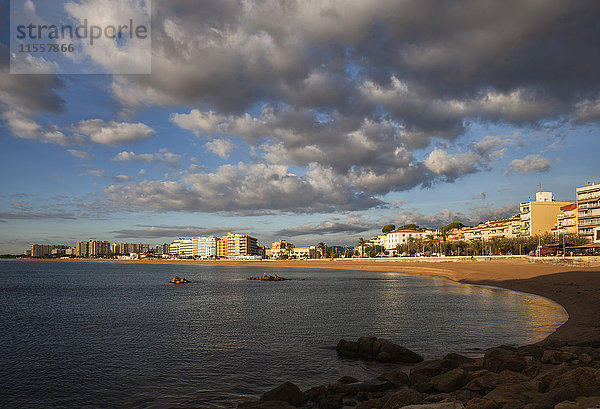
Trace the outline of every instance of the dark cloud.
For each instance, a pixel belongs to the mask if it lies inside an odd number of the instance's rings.
[[[14,212],[0,212],[0,218],[9,219],[19,219],[23,220],[40,219],[77,219],[73,214],[67,213],[53,212],[49,212],[30,210],[32,211]]]
[[[307,235],[317,235],[338,234],[342,233],[351,234],[357,234],[378,228],[373,225],[343,223],[332,221],[325,221],[315,225],[305,224],[294,228],[290,228],[279,230],[274,234],[281,236],[286,236],[291,237]]]
[[[115,238],[138,238],[142,239],[157,238],[191,237],[210,235],[216,235],[218,236],[226,234],[229,232],[243,232],[252,229],[248,227],[214,227],[184,226],[175,226],[161,225],[157,226],[143,225],[136,225],[137,228],[133,229],[126,229],[111,231],[115,236]]]

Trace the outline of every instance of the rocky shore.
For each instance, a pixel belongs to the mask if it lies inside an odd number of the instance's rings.
[[[600,271],[596,266],[584,271],[554,271],[538,272],[528,265],[515,264],[513,272],[504,274],[500,270],[507,271],[504,262],[485,266],[476,264],[470,269],[447,271],[445,275],[457,281],[496,286],[541,295],[560,303],[569,314],[569,320],[541,343],[517,347],[503,345],[488,349],[482,357],[472,359],[452,352],[441,358],[415,364],[405,371],[400,369],[389,371],[373,379],[356,379],[346,376],[326,385],[319,385],[302,391],[290,381],[263,394],[260,399],[240,403],[238,408],[274,409],[311,408],[334,409],[397,409],[577,409],[600,408]],[[353,351],[355,346],[342,343],[337,346]]]
[[[360,409],[535,409],[583,409],[600,407],[600,349],[587,346],[571,346],[549,342],[542,345],[530,345],[519,347],[501,346],[488,349],[483,357],[475,359],[452,353],[440,359],[425,361],[413,366],[408,373],[398,370],[388,371],[373,379],[361,380],[346,376],[328,385],[321,385],[302,391],[291,382],[287,382],[263,394],[259,400],[243,402],[237,408],[264,409],[320,408],[325,409],[355,408]]]

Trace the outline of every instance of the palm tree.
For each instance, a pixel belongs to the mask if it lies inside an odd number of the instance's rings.
[[[358,246],[360,246],[361,250],[360,258],[361,256],[361,259],[364,255],[364,247],[367,242],[361,236],[358,241]]]
[[[319,242],[317,247],[318,247],[319,250],[321,255],[321,258],[325,258],[326,254],[327,248],[326,244],[323,242]]]

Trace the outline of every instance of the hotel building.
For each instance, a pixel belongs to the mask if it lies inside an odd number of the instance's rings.
[[[561,212],[560,208],[573,203],[569,202],[563,202],[555,201],[552,192],[537,192],[535,201],[524,202],[520,204],[520,236],[527,237],[550,233],[556,224],[557,217]]]
[[[595,239],[594,232],[596,228],[600,227],[600,183],[594,183],[576,189],[577,201],[578,233],[581,235],[586,237],[591,240]]]

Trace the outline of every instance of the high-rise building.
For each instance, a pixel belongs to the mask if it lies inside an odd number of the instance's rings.
[[[79,257],[89,257],[89,241],[83,241],[81,242],[77,242],[76,247],[76,256]]]
[[[229,237],[225,236],[218,239],[217,244],[217,258],[226,258],[228,255],[228,238]]]
[[[228,257],[258,255],[257,239],[248,235],[228,233],[227,237]]]
[[[211,259],[217,257],[217,242],[218,238],[214,236],[208,236],[204,237],[200,237],[194,238],[194,256],[204,259]]]
[[[595,239],[594,232],[596,228],[600,227],[600,183],[595,183],[576,188],[577,201],[578,233],[590,239],[590,240]]]
[[[173,256],[181,258],[192,258],[194,254],[193,239],[188,239],[180,238],[175,240],[169,247],[169,253]]]
[[[31,257],[46,257],[52,255],[64,255],[70,247],[63,245],[47,245],[33,244],[31,247]]]
[[[161,255],[165,254],[169,254],[169,245],[168,243],[164,243],[155,246],[155,250],[154,250],[156,254]]]
[[[109,254],[111,250],[111,243],[108,241],[100,241],[96,240],[94,241],[90,241],[89,244],[89,257],[98,257],[104,255]]]
[[[556,223],[557,217],[561,212],[560,208],[573,203],[569,202],[563,202],[555,201],[552,192],[537,192],[535,201],[524,202],[520,204],[520,233],[521,237],[527,237],[551,233]]]

